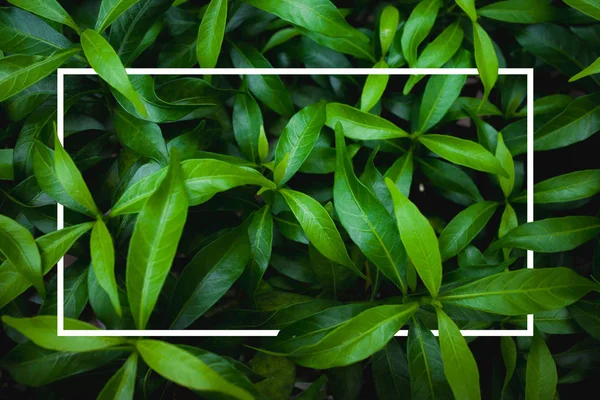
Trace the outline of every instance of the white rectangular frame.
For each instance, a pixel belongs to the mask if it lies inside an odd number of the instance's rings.
[[[431,69],[417,68],[380,69],[362,68],[277,68],[273,69],[257,68],[228,68],[220,69],[182,68],[127,68],[127,73],[131,75],[478,75],[477,68],[435,68]],[[125,336],[134,337],[149,336],[147,337],[276,337],[280,330],[64,330],[64,257],[58,261],[57,278],[57,336],[84,337],[88,336],[105,337]],[[534,222],[533,191],[534,119],[534,68],[499,68],[498,75],[525,75],[527,79],[527,183],[527,222]],[[57,131],[60,142],[64,144],[64,75],[98,75],[92,68],[58,68],[57,73]],[[527,314],[527,330],[461,330],[462,335],[473,337],[534,336],[534,314]],[[64,210],[62,204],[57,204],[57,229],[64,229]],[[527,251],[527,268],[533,269],[534,251]],[[408,330],[400,330],[394,336],[408,336]],[[438,336],[438,330],[432,330],[433,335]]]

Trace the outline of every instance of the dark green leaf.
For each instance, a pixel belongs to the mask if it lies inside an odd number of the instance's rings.
[[[248,236],[249,225],[245,223],[221,236],[198,252],[184,269],[179,278],[169,305],[168,313],[172,318],[171,329],[185,329],[201,316],[224,295],[241,275],[249,260],[251,247]]]
[[[573,303],[590,291],[599,289],[598,285],[580,276],[572,270],[562,267],[535,269],[525,269],[501,273],[481,279],[446,292],[439,296],[439,300],[444,304],[450,304],[503,315],[519,315],[560,308]]]
[[[140,0],[102,0],[100,7],[98,16],[95,27],[94,29],[99,32],[103,32],[107,28],[122,14],[128,9]]]
[[[289,93],[278,75],[249,75],[246,77],[251,93],[268,107],[277,113],[285,117],[291,117],[294,113],[294,107]],[[233,63],[236,68],[272,68],[271,64],[254,48],[247,46],[239,46],[233,45],[231,51],[231,56]]]
[[[535,131],[534,142],[534,147],[536,151],[550,150],[567,146],[584,140],[600,130],[600,93],[595,93],[575,99],[568,105],[566,109]]]
[[[555,363],[549,350],[543,338],[536,334],[532,340],[531,348],[527,358],[526,375],[525,396],[526,400],[532,400],[553,399],[555,395],[557,382],[557,372]]]
[[[542,0],[509,0],[492,3],[478,9],[477,13],[482,16],[490,19],[513,23],[532,24],[547,22],[554,20],[557,16],[557,9],[546,2]]]
[[[60,4],[55,0],[9,0],[9,3],[47,19],[53,21],[66,25],[74,29],[77,33],[81,33],[78,26]]]
[[[600,232],[600,218],[584,216],[569,216],[571,217],[551,218],[531,222],[517,227],[509,232],[491,246],[494,249],[505,247],[514,247],[548,253],[553,253],[570,250],[588,241],[597,236]]]
[[[80,49],[74,48],[72,49],[58,50],[46,57],[38,55],[16,55],[0,58],[0,102],[5,100],[34,84],[50,74],[71,57],[80,52]]]
[[[408,362],[402,346],[392,339],[387,344],[384,348],[373,355],[371,359],[373,375],[376,390],[378,398],[382,400],[386,400],[404,398],[410,397],[410,382],[408,366]]]

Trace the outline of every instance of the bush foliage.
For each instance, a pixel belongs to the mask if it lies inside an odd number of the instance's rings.
[[[212,0],[208,2],[161,0],[9,0],[0,7],[0,293],[2,398],[204,399],[540,399],[571,398],[598,374],[600,363],[600,244],[598,138],[600,127],[600,8],[596,0],[421,1],[332,3],[328,0]],[[375,68],[372,74],[291,73],[274,70],[257,76],[204,70],[202,75],[127,74],[126,68]],[[379,68],[477,68],[478,75],[395,75]],[[184,330],[280,330],[276,337],[199,337]],[[180,331],[175,337],[105,336],[110,330]],[[527,99],[527,76],[498,74],[498,68],[534,68],[534,99]],[[65,75],[63,93],[56,93],[58,68],[93,68],[95,73]],[[477,337],[485,330],[522,332],[519,337]],[[58,261],[64,257],[62,306],[58,307]],[[58,326],[92,333],[71,337],[56,335]],[[527,167],[528,139],[534,150],[535,175]],[[57,122],[57,100],[64,102],[64,123]],[[534,119],[534,137],[527,138],[527,119]],[[528,214],[527,200],[533,200],[535,220]],[[527,335],[527,314],[535,314]],[[526,182],[532,179],[536,186],[529,194]],[[65,208],[58,222],[57,203]]]

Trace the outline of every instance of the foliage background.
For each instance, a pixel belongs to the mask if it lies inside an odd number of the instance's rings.
[[[475,4],[479,16],[477,21],[494,42],[493,55],[489,47],[478,50],[486,56],[475,64],[482,72],[483,83],[469,78],[460,96],[481,97],[494,86],[489,98],[500,112],[481,116],[490,126],[522,144],[524,131],[517,129],[521,107],[510,107],[511,102],[523,103],[523,80],[493,77],[494,57],[500,67],[535,67],[535,100],[560,94],[535,112],[536,133],[557,115],[567,117],[553,128],[559,138],[579,136],[580,140],[535,152],[535,182],[581,170],[596,170],[596,178],[579,190],[587,194],[579,201],[536,205],[536,220],[577,215],[598,217],[598,163],[600,103],[596,94],[588,109],[567,107],[577,98],[598,92],[598,74],[569,83],[570,78],[594,63],[600,53],[600,12],[595,1],[529,1],[439,2],[440,9],[415,51],[420,55],[447,28],[456,22],[464,34],[457,47],[476,55],[470,4]],[[391,4],[399,10],[398,29],[385,60],[390,67],[422,66],[417,59],[407,63],[401,43],[409,16],[418,14],[416,2],[334,2],[349,23],[369,38],[361,43],[355,30],[343,25],[353,40],[340,38],[336,29],[326,24],[324,29],[309,16],[304,27],[296,4],[286,10],[286,2],[250,1],[212,1],[215,10],[227,3],[227,23],[206,17],[207,2],[142,0],[138,2],[88,1],[59,2],[81,30],[96,28],[100,5],[109,10],[124,3],[123,13],[101,30],[126,67],[195,67],[238,67],[244,65],[231,54],[238,49],[263,51],[254,67],[372,67],[382,56],[379,34],[382,9]],[[190,338],[168,341],[196,347],[243,363],[226,381],[239,386],[240,378],[268,398],[278,399],[299,396],[303,398],[397,398],[420,384],[401,355],[406,352],[406,339],[395,339],[386,348],[394,363],[382,362],[383,352],[344,367],[316,369],[294,365],[294,358],[272,357],[254,350],[269,343],[249,338]],[[53,148],[51,116],[39,126],[35,118],[54,108],[56,96],[54,65],[43,72],[40,81],[30,86],[35,73],[11,80],[11,63],[0,58],[1,118],[1,214],[19,222],[37,238],[53,230],[52,206],[30,207],[22,183],[34,174],[15,161],[13,150],[34,131],[36,139]],[[574,322],[570,307],[538,319],[536,335],[546,343],[553,358],[536,355],[546,367],[556,363],[559,383],[555,394],[551,371],[540,371],[539,382],[525,378],[532,338],[516,338],[517,353],[516,372],[503,398],[578,398],[598,374],[600,310],[595,292],[586,296],[588,314]],[[74,134],[65,147],[81,171],[100,210],[107,210],[115,204],[105,177],[111,166],[126,159],[125,139],[114,134],[112,111],[128,100],[119,101],[119,84],[106,77],[123,67],[99,59],[85,50],[62,61],[62,67],[94,67],[109,84],[88,78],[67,78],[67,87],[77,93],[88,87],[99,92],[72,105]],[[86,387],[84,398],[96,396],[127,358],[127,348],[107,363],[94,353],[93,361],[77,361],[74,353],[40,349],[4,320],[2,334],[2,398],[82,398],[72,387]],[[57,50],[47,42],[58,41],[61,47],[79,47],[80,33],[44,13],[43,2],[15,1],[2,3],[0,49],[6,58],[20,54],[40,56],[17,66],[17,72]],[[238,78],[205,77],[219,91],[200,90],[222,106],[207,115],[199,113],[188,121],[158,124],[167,142],[185,132],[203,133],[186,148],[242,157],[231,118],[237,89],[246,90]],[[238,188],[190,210],[186,229],[193,225],[195,237],[186,232],[179,248],[200,249],[200,243],[219,228],[238,226],[250,212],[235,201],[231,207],[224,199],[253,200],[255,192]],[[285,86],[298,110],[323,98],[359,107],[362,93],[377,90],[378,83],[365,84],[364,77],[285,77]],[[600,240],[579,240],[569,251],[553,252],[552,247],[561,227],[538,244],[550,250],[536,253],[535,268],[565,266],[588,278],[600,276]],[[371,110],[411,133],[429,79],[424,79],[404,96],[405,78],[392,77],[382,98]],[[416,168],[409,198],[430,221],[439,235],[444,225],[469,204],[439,194],[441,187]],[[479,370],[482,398],[500,398],[506,369],[499,338],[468,339]],[[311,287],[315,282],[294,275],[308,266],[287,265],[286,260],[276,269],[272,260],[264,279],[271,286],[265,298],[292,304],[302,295],[333,297]],[[135,398],[217,398],[209,391],[191,392],[179,378],[163,379],[140,362],[135,380]],[[282,97],[272,96],[270,102],[258,99],[272,156],[278,139],[290,116],[280,109]],[[45,304],[32,288],[3,306],[1,315],[24,317],[51,313],[52,304]],[[245,303],[249,297],[238,283],[197,325],[204,328],[239,321],[220,312]],[[303,174],[301,170],[287,186],[308,193],[325,205],[331,198],[332,175]],[[375,163],[382,173],[403,153],[386,152],[385,143],[358,143],[363,145],[352,162],[359,177],[375,147],[381,145]],[[482,141],[471,118],[458,123],[442,123],[431,131]],[[485,199],[504,200],[494,180],[485,174],[462,168],[473,177]],[[361,279],[337,297],[345,301],[369,301],[371,290]],[[501,209],[473,243],[483,252],[496,238]],[[90,255],[87,234],[68,252],[81,261],[74,265],[86,273]],[[433,58],[424,67],[450,67],[443,51],[453,47],[450,42],[432,47]],[[307,246],[284,239],[274,247],[281,254],[307,254]],[[396,287],[385,281],[374,297],[384,299],[401,295]],[[90,364],[85,373],[66,378],[68,366]],[[81,320],[95,320],[84,292]],[[64,38],[36,39],[49,33],[35,13]],[[323,129],[324,147],[335,148],[331,126]],[[51,371],[57,381],[35,387],[43,371]],[[68,210],[67,221],[72,224],[93,220]],[[161,93],[168,97],[171,77],[159,77],[155,85],[167,84]],[[113,393],[103,392],[106,397],[128,396],[128,384]],[[10,297],[7,275],[0,274],[0,289]],[[41,363],[46,353],[60,354],[51,365]],[[117,254],[126,254],[126,234],[123,243],[115,242]],[[525,155],[508,145],[518,165]],[[524,252],[512,251],[521,258],[510,269],[522,268]],[[175,259],[174,271],[180,270],[189,259]],[[152,172],[151,156],[138,162]],[[444,271],[456,268],[456,258],[444,264]],[[125,262],[117,256],[117,270],[123,272]],[[515,205],[523,223],[524,207]],[[224,391],[226,386],[216,378],[213,383]],[[406,145],[408,139],[394,139],[397,144]],[[273,180],[267,167],[258,168]],[[45,284],[52,294],[52,277]],[[307,1],[308,6],[330,2]],[[94,118],[78,121],[80,114]],[[224,40],[214,33],[223,29]],[[21,357],[15,346],[26,349]],[[431,156],[420,146],[421,156]],[[18,359],[31,357],[33,364]],[[247,3],[271,10],[266,12]],[[15,10],[16,5],[30,12]]]

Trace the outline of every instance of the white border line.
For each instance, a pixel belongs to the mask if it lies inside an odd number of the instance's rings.
[[[227,68],[220,69],[182,68],[127,68],[127,73],[131,75],[478,75],[477,68],[456,68],[452,69],[440,68],[427,69],[419,68],[384,69],[368,68],[281,68],[277,69]],[[86,337],[86,336],[109,337],[121,336],[138,337],[143,336],[154,337],[276,337],[280,330],[64,330],[64,258],[60,258],[57,267],[57,336]],[[527,75],[527,194],[527,222],[533,222],[533,193],[534,111],[534,70],[530,68],[499,68],[498,75]],[[97,75],[93,68],[57,68],[57,131],[60,142],[64,144],[64,75]],[[527,314],[527,330],[461,330],[462,335],[467,337],[480,336],[490,337],[517,336],[534,336],[534,314]],[[57,203],[57,229],[64,228],[64,207]],[[527,251],[527,268],[533,269],[533,251]],[[408,330],[400,330],[394,336],[408,336]],[[438,330],[432,330],[433,335],[438,336]]]

